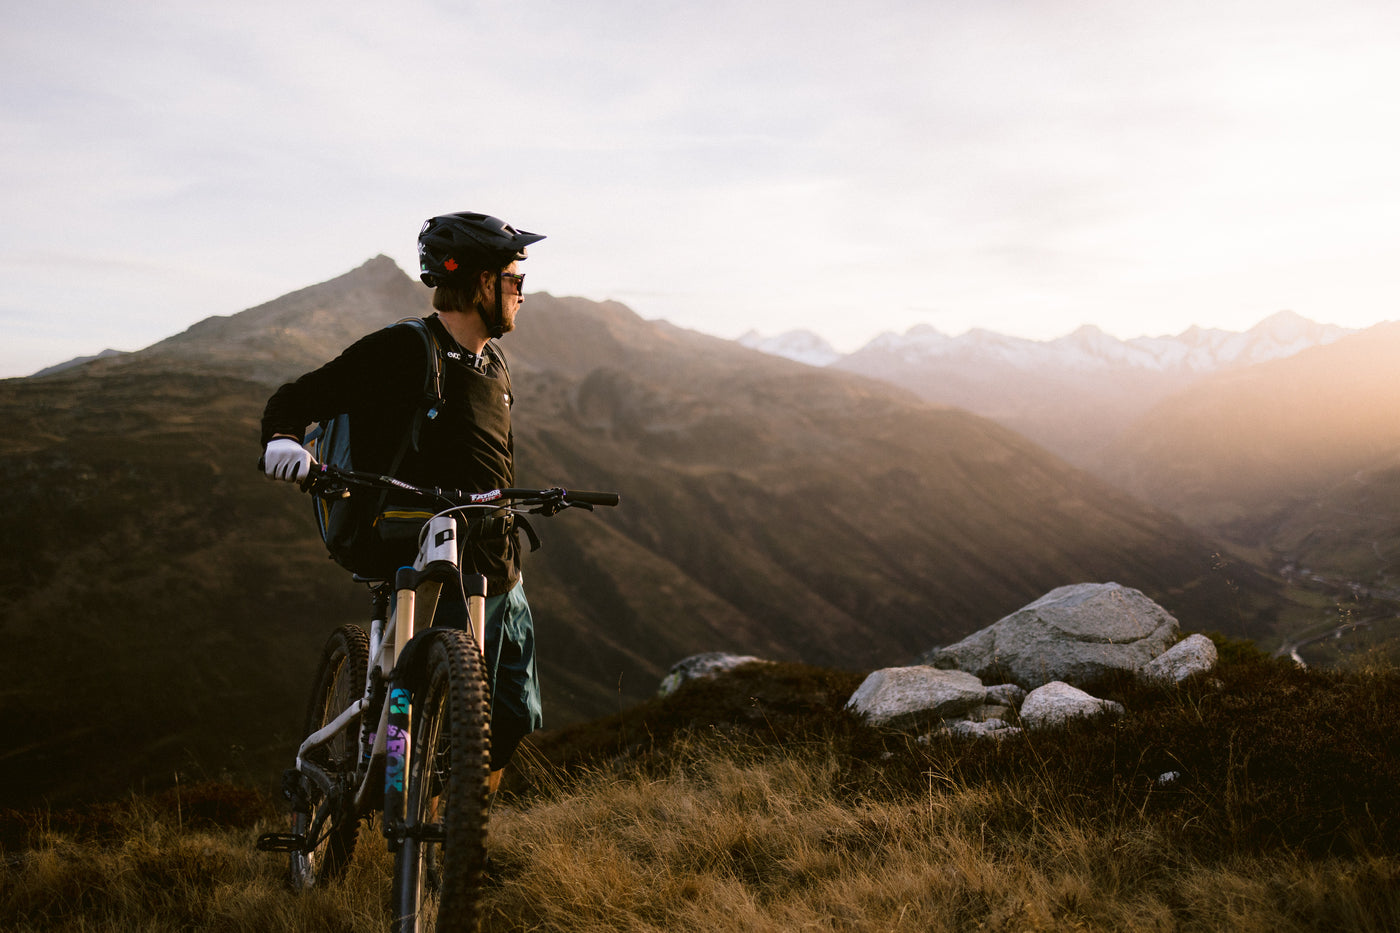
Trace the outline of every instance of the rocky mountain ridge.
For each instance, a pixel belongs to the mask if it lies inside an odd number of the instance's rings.
[[[766,337],[752,330],[737,339],[742,345],[812,365],[824,366],[849,364],[856,369],[863,354],[892,355],[908,365],[939,360],[980,361],[990,366],[1006,365],[1025,370],[1050,370],[1089,371],[1122,368],[1167,373],[1180,372],[1201,374],[1290,356],[1305,349],[1334,342],[1355,330],[1335,325],[1317,323],[1286,309],[1274,314],[1243,333],[1195,326],[1175,335],[1117,338],[1092,325],[1084,325],[1067,335],[1049,340],[1033,340],[975,328],[955,337],[947,335],[928,325],[917,325],[901,334],[887,331],[851,353],[845,355],[812,331],[796,330]]]

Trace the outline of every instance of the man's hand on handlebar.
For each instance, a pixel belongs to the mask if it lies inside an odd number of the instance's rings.
[[[269,478],[294,483],[303,483],[309,478],[313,461],[310,453],[296,440],[289,438],[274,438],[267,444],[263,459],[264,472]]]

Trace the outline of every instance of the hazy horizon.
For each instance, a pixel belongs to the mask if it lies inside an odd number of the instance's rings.
[[[63,365],[79,359],[88,359],[113,352],[120,353],[136,352],[182,332],[188,328],[180,328],[182,330],[163,335],[143,346],[125,348],[105,347],[90,353],[84,353],[63,359],[45,363],[25,372],[9,374],[0,373],[0,378],[22,378],[52,367]],[[755,328],[743,334],[733,335],[715,334],[703,329],[681,324],[676,326],[681,326],[724,339],[737,341],[751,333],[756,333],[760,339],[779,337],[792,333],[801,332],[814,334],[823,340],[828,339],[811,328],[799,326],[780,332],[764,332]],[[890,334],[902,336],[916,329],[934,326],[926,323],[916,323],[897,331],[886,331],[871,336],[868,340],[844,350],[837,347],[828,340],[826,342],[843,355],[860,349],[872,342]],[[1119,335],[1111,334],[1114,338],[1127,342],[1138,339],[1171,339],[1180,337],[1193,328],[1199,328],[1203,325],[1192,324],[1175,333]],[[1298,314],[1290,309],[1283,309],[1266,315],[1259,320],[1237,330],[1223,329],[1228,333],[1245,333],[1280,314]],[[1041,343],[1047,343],[1070,336],[1083,327],[1098,327],[1089,323],[1083,323],[1075,326],[1064,333],[1041,338],[1019,338]],[[992,329],[975,325],[955,333],[939,330],[940,334],[955,339],[979,330],[988,331]],[[1335,322],[1315,320],[1305,315],[1297,315],[1317,325],[1343,327]],[[265,303],[277,300],[283,295],[270,296],[264,301],[232,313],[237,314]],[[1018,337],[1018,335],[997,331],[991,332],[1010,337]],[[528,314],[528,299],[521,313]],[[638,312],[644,320],[665,320],[656,318],[648,318]],[[321,283],[311,282],[302,287],[312,286]],[[637,313],[637,309],[623,302],[631,310]],[[1377,321],[1376,324],[1389,323],[1388,321]],[[583,296],[561,296],[556,297],[585,297]],[[527,288],[527,299],[531,292]],[[395,262],[403,272],[402,266]],[[199,322],[192,320],[191,325]]]

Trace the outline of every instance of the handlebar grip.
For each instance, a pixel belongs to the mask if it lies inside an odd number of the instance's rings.
[[[616,506],[621,502],[619,493],[572,490],[566,492],[565,498],[569,501],[594,505],[607,506]]]

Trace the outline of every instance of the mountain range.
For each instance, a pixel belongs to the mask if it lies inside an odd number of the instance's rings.
[[[1390,625],[1389,641],[1400,639],[1392,607],[1400,596],[1400,380],[1395,377],[1395,360],[1400,358],[1400,323],[1384,323],[1359,331],[1315,323],[1283,311],[1241,334],[1192,328],[1179,336],[1119,341],[1089,327],[1056,341],[1033,342],[977,330],[953,339],[924,328],[884,337],[845,357],[803,331],[764,341],[751,334],[744,341],[772,353],[887,378],[935,402],[960,405],[1009,426],[1142,500],[1156,505],[1261,564],[1287,570],[1293,578],[1330,583],[1343,618],[1358,614]],[[1380,605],[1343,606],[1344,601],[1361,596]]]
[[[1208,375],[1290,356],[1305,349],[1334,342],[1352,332],[1336,325],[1317,324],[1289,311],[1278,312],[1244,333],[1193,327],[1176,336],[1117,339],[1090,325],[1055,340],[1037,341],[976,329],[952,338],[924,324],[901,334],[885,333],[851,354],[840,354],[814,334],[801,330],[766,339],[747,333],[739,342],[763,351],[809,363],[874,376],[908,388],[930,401],[962,407],[1000,422],[1080,466],[1092,466],[1102,449],[1157,403]]]
[[[1162,509],[1146,504],[987,418],[841,367],[814,368],[638,316],[622,304],[531,294],[503,347],[513,372],[519,483],[620,490],[622,507],[540,522],[544,548],[527,559],[525,574],[538,625],[547,719],[555,725],[600,714],[649,696],[670,664],[697,651],[726,650],[857,670],[899,663],[981,628],[1060,584],[1111,580],[1141,589],[1176,614],[1186,629],[1275,638],[1294,609],[1279,583]],[[171,781],[175,774],[235,772],[266,781],[286,764],[320,643],[334,626],[363,617],[366,594],[323,556],[306,497],[255,472],[262,403],[279,383],[321,363],[368,330],[429,311],[427,290],[381,256],[346,274],[229,317],[213,317],[142,351],[92,360],[43,376],[0,381],[0,478],[11,497],[0,519],[0,619],[9,649],[0,659],[0,713],[25,738],[0,753],[0,780],[15,800],[70,798]]]
[[[1335,325],[1315,323],[1291,311],[1280,311],[1243,333],[1194,326],[1175,336],[1116,338],[1089,324],[1065,336],[1044,342],[1005,335],[976,328],[957,336],[948,336],[927,325],[918,325],[901,334],[886,332],[851,354],[842,354],[817,334],[800,329],[766,338],[751,330],[737,340],[745,346],[813,365],[825,366],[875,353],[895,355],[910,363],[925,363],[939,359],[977,360],[988,366],[999,362],[1024,370],[1104,370],[1120,368],[1163,372],[1178,371],[1204,373],[1286,357],[1312,347],[1333,342],[1355,331]]]

